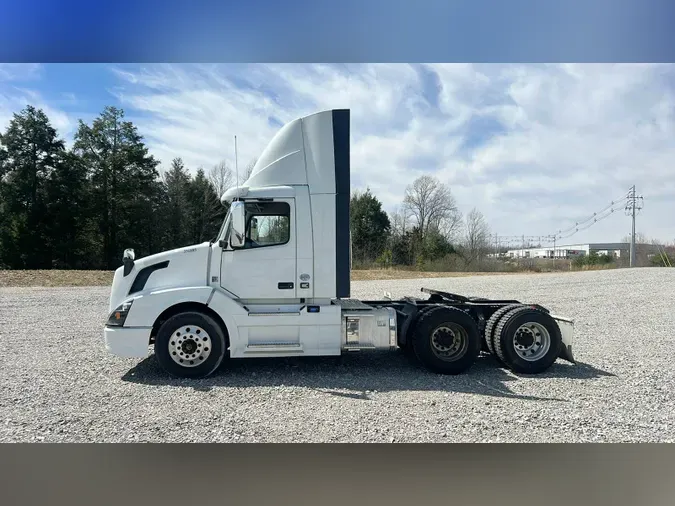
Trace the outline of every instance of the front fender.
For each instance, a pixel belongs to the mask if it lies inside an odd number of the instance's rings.
[[[209,301],[214,291],[214,288],[205,286],[197,286],[193,287],[186,287],[152,290],[135,294],[127,300],[134,300],[124,324],[125,327],[152,327],[160,314],[170,307],[180,303],[193,302],[200,303],[206,305]]]
[[[241,336],[239,332],[239,327],[235,318],[240,318],[248,315],[248,310],[227,294],[220,290],[215,290],[209,302],[208,307],[218,313],[227,328],[230,345],[230,352],[236,354],[240,353],[245,347],[247,343],[246,338]]]

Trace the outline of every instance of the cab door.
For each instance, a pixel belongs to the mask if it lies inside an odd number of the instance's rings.
[[[222,251],[220,285],[240,299],[295,299],[297,295],[296,276],[297,254],[296,247],[297,243],[295,225],[295,199],[281,199],[249,201],[245,202],[245,242],[242,248],[233,249],[229,247]]]

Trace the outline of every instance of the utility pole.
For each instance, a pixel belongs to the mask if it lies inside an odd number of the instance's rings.
[[[644,197],[636,195],[636,188],[634,184],[630,189],[627,196],[626,212],[631,216],[632,227],[631,231],[630,254],[630,267],[634,267],[636,262],[636,212],[642,208],[642,205],[637,203],[638,199],[642,201]]]
[[[630,254],[630,267],[635,267],[636,252],[635,221],[636,216],[635,193],[635,185],[633,185],[630,194],[631,204],[630,202],[631,211],[632,217],[631,215],[632,229],[631,235]]]

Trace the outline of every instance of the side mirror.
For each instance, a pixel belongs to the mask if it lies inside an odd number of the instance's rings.
[[[244,247],[245,239],[245,204],[241,201],[234,201],[231,206],[231,224],[230,243],[233,249]]]
[[[127,276],[131,271],[133,269],[135,257],[135,253],[133,249],[125,249],[123,256],[124,276]]]

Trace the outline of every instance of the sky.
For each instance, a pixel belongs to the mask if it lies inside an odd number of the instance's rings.
[[[4,131],[13,114],[29,103],[43,109],[66,142],[71,142],[79,120],[90,122],[107,104],[123,108],[127,119],[134,121],[153,154],[166,168],[173,157],[181,157],[191,171],[225,161],[234,167],[234,134],[237,138],[240,168],[257,156],[284,122],[324,109],[350,107],[352,116],[352,189],[370,188],[389,212],[400,206],[407,186],[419,175],[433,175],[449,187],[464,215],[475,207],[484,214],[492,233],[502,236],[546,236],[566,229],[623,198],[633,184],[645,199],[637,220],[637,232],[672,243],[675,236],[675,66],[667,64],[161,64],[0,64],[0,129]],[[566,239],[562,243],[620,241],[630,232],[630,218],[621,210]]]

